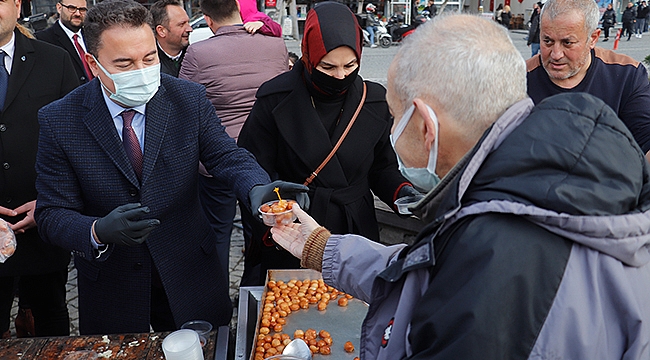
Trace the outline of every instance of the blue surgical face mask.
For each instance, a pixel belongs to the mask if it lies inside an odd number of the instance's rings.
[[[111,92],[102,82],[102,86],[109,92],[111,99],[128,107],[136,107],[147,103],[157,92],[160,85],[160,64],[146,67],[142,69],[138,69],[114,74],[110,74],[99,62],[95,57],[95,60],[99,67],[104,73],[108,77],[113,81],[115,89],[115,93]]]
[[[440,181],[439,176],[435,173],[436,168],[438,151],[438,122],[437,117],[432,109],[426,104],[430,117],[433,121],[435,129],[435,138],[430,151],[427,168],[409,168],[404,165],[399,155],[396,150],[399,169],[403,176],[408,180],[419,190],[424,192],[428,192],[434,188]],[[416,106],[411,105],[406,111],[398,123],[393,134],[390,135],[391,143],[395,151],[395,145],[413,115]]]

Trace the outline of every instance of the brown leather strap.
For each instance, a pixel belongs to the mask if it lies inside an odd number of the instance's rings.
[[[334,147],[328,155],[312,174],[305,180],[304,185],[308,186],[331,159],[334,155],[347,135],[353,124],[356,120],[365,102],[366,94],[367,90],[365,81],[363,84],[363,91],[361,99],[359,104],[354,114],[346,128]]]

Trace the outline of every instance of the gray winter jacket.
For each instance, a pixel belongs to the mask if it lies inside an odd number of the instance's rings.
[[[362,331],[361,359],[622,359],[650,359],[650,201],[650,167],[626,127],[602,101],[588,94],[563,94],[546,99],[533,109],[533,102],[527,98],[508,109],[486,133],[480,143],[413,210],[429,223],[413,246],[383,246],[353,235],[332,235],[323,253],[322,272],[326,282],[371,303]]]

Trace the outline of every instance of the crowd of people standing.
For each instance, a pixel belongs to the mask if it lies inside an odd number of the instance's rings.
[[[18,290],[25,337],[69,335],[65,288],[71,253],[78,273],[79,330],[82,335],[177,330],[186,320],[203,319],[217,326],[229,324],[233,311],[228,289],[228,259],[232,221],[239,204],[246,241],[244,285],[262,285],[267,268],[306,268],[319,270],[327,283],[370,303],[359,349],[362,359],[430,358],[435,359],[650,358],[650,138],[650,84],[646,68],[632,58],[596,46],[607,18],[592,0],[550,0],[535,5],[529,35],[532,57],[525,61],[509,38],[510,7],[500,5],[493,21],[467,14],[441,15],[419,27],[400,48],[389,68],[386,87],[359,76],[363,49],[362,27],[349,7],[331,0],[315,4],[306,17],[300,57],[291,62],[278,25],[258,10],[253,0],[203,0],[200,8],[214,37],[189,45],[190,21],[179,0],[160,0],[149,9],[132,0],[105,0],[89,8],[84,0],[58,2],[59,21],[34,37],[16,22],[21,0],[0,2],[0,152],[3,173],[0,179],[0,214],[17,236],[16,253],[0,266],[0,331],[9,336],[9,308]],[[395,200],[412,198],[409,210],[426,224],[413,244],[380,245],[373,194],[399,214]],[[257,209],[280,196],[297,200],[293,210],[299,222],[268,227],[261,223]],[[644,1],[634,9],[636,32],[644,9]]]

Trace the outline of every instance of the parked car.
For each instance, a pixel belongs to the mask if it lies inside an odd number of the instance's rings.
[[[193,29],[193,33],[190,33],[189,40],[190,44],[196,42],[206,39],[214,35],[211,30],[208,26],[203,15],[199,14],[190,20],[190,24]]]

